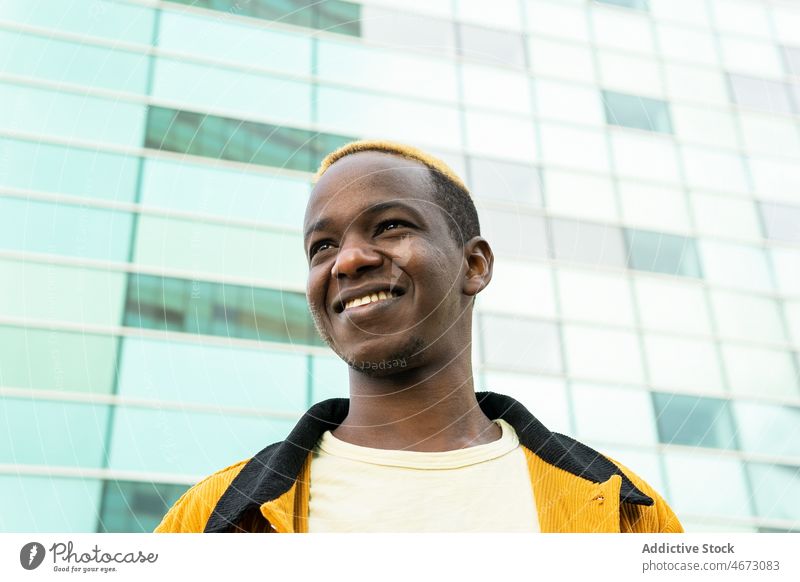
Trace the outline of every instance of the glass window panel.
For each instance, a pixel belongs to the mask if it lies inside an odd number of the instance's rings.
[[[800,132],[797,125],[782,117],[744,111],[740,111],[738,115],[745,149],[755,153],[782,156],[787,155],[800,156]]]
[[[743,395],[792,398],[798,398],[798,374],[792,353],[783,351],[722,343],[722,350],[723,359],[728,373],[728,381],[733,393]]]
[[[532,371],[557,373],[562,371],[559,335],[557,325],[515,316],[482,314],[480,318],[483,350],[483,360],[486,365],[510,369],[528,369]]]
[[[755,157],[751,157],[748,161],[757,196],[778,201],[783,201],[800,206],[800,165],[795,161],[784,161]]]
[[[781,315],[776,301],[758,296],[718,290],[710,290],[710,296],[718,331],[720,335],[728,338],[746,341],[786,342]]]
[[[218,406],[234,406],[274,411],[301,413],[307,409],[307,355],[237,348],[189,344],[126,337],[123,343],[120,369],[119,394],[126,396],[147,399],[208,404]]]
[[[203,413],[178,410],[156,410],[119,407],[116,413],[111,442],[110,469],[115,470],[157,472],[193,476],[210,474],[239,460],[248,459],[269,444],[286,438],[296,420],[226,415],[221,413]]]
[[[589,220],[598,220],[612,222],[617,219],[617,206],[613,183],[609,178],[569,171],[562,171],[548,168],[544,173],[547,204],[549,211],[554,214],[562,214]]]
[[[690,199],[693,209],[695,224],[699,233],[717,236],[760,238],[762,234],[760,222],[753,201],[748,199],[736,199],[721,195],[705,195],[694,191]]]
[[[101,502],[101,482],[97,480],[43,476],[25,476],[13,475],[0,475],[0,531],[20,533],[24,532],[37,533],[95,533]]]
[[[117,341],[115,337],[20,327],[0,327],[0,376],[5,387],[45,390],[87,392],[105,394],[112,393],[114,386],[114,373],[116,365]]]
[[[558,288],[561,313],[563,318],[590,322],[634,326],[634,316],[631,301],[631,294],[627,279],[622,276],[582,270],[558,269]]]
[[[661,65],[656,60],[635,55],[598,49],[596,53],[600,76],[600,83],[603,88],[636,95],[648,95],[659,98],[663,97],[664,89],[661,71]]]
[[[783,303],[784,309],[785,319],[791,340],[795,346],[800,347],[800,301],[786,301]]]
[[[720,105],[727,107],[730,101],[726,78],[722,73],[711,69],[667,63],[664,65],[666,88],[666,95],[670,101],[684,101],[702,104]]]
[[[640,10],[647,11],[649,8],[648,4],[648,0],[594,0],[600,3],[618,6]]]
[[[667,444],[728,449],[737,449],[736,430],[734,425],[729,401],[720,399],[665,393],[653,393],[653,404],[655,408],[660,442]]]
[[[436,147],[456,149],[461,147],[459,115],[455,107],[444,106],[413,102],[407,99],[391,97],[382,97],[349,90],[320,87],[317,96],[319,123],[336,131],[368,137],[381,136],[382,139],[390,139],[413,143],[424,143]]]
[[[169,509],[188,489],[189,485],[124,481],[105,481],[103,488],[102,514],[99,523],[99,533],[150,533],[157,527]]]
[[[349,369],[346,363],[338,357],[313,356],[311,360],[312,390],[312,402],[316,403],[331,398],[349,398]]]
[[[451,0],[369,0],[370,6],[362,6],[362,10],[369,9],[373,5],[383,6],[397,9],[416,14],[428,14],[448,18],[453,17],[453,6]]]
[[[84,86],[97,87],[136,93],[146,93],[147,72],[149,60],[148,55],[131,53],[58,40],[54,38],[34,36],[18,32],[13,33],[0,31],[0,54],[4,55],[2,68],[4,73],[52,80],[61,83],[72,83]]]
[[[585,383],[573,383],[571,389],[577,432],[577,436],[590,444],[594,442],[602,446],[606,443],[634,443],[638,445],[655,444],[657,440],[652,404],[649,397],[649,393],[643,390]]]
[[[549,266],[511,260],[505,259],[495,261],[491,280],[486,288],[478,295],[477,304],[481,309],[499,313],[517,314],[523,316],[555,317],[556,313],[552,271]]]
[[[736,193],[747,193],[749,189],[746,173],[741,155],[685,145],[681,148],[687,184],[694,189],[705,189]]]
[[[536,96],[536,109],[539,117],[574,123],[593,125],[602,125],[604,121],[601,103],[596,90],[584,86],[574,85],[540,79],[535,82]]]
[[[569,79],[585,83],[587,79],[594,79],[595,71],[592,51],[588,47],[572,43],[541,39],[536,37],[528,37],[528,54],[532,72],[536,77]]]
[[[738,38],[722,34],[720,38],[720,43],[723,66],[728,70],[758,76],[775,77],[779,78],[783,76],[783,68],[780,55],[777,49],[771,43],[743,38]]]
[[[521,73],[465,63],[461,66],[464,101],[466,105],[488,108],[523,114],[530,114],[530,95],[528,77]],[[430,91],[430,87],[425,87],[426,91]]]
[[[487,240],[495,253],[500,255],[524,260],[539,259],[546,259],[548,255],[548,246],[544,220],[542,217],[530,215],[522,212],[510,212],[485,208],[479,211],[482,234]]]
[[[645,328],[682,333],[711,334],[711,326],[703,289],[701,285],[647,276],[637,276],[633,279],[637,303],[642,324]]]
[[[467,148],[471,153],[480,155],[504,158],[524,162],[534,162],[537,158],[537,149],[533,122],[528,117],[523,117],[467,110],[465,115]],[[459,134],[457,126],[453,130],[452,138],[456,139]],[[434,123],[431,131],[440,131],[440,127]]]
[[[720,393],[724,390],[718,356],[713,343],[708,341],[647,334],[644,341],[651,381],[654,386],[706,392]]]
[[[791,75],[800,76],[800,47],[796,46],[782,46],[786,72]]]
[[[396,10],[388,10],[381,7],[363,5],[361,11],[361,38],[367,41],[386,45],[398,50],[410,49],[421,51],[429,51],[451,55],[455,54],[455,30],[451,21],[417,14],[410,13],[407,5],[403,4]]]
[[[800,206],[792,206],[768,202],[760,202],[759,205],[764,222],[767,237],[772,239],[796,243],[800,243]]]
[[[161,57],[156,60],[153,76],[152,95],[157,98],[179,103],[186,108],[204,110],[212,109],[229,111],[236,115],[261,117],[265,116],[279,124],[308,124],[311,120],[311,88],[308,84],[256,74],[182,62]]]
[[[626,263],[626,255],[621,230],[611,226],[571,220],[552,219],[550,223],[552,231],[555,258],[558,260],[596,264],[619,267],[624,267]]]
[[[271,224],[295,228],[302,223],[310,189],[309,181],[237,169],[233,170],[184,162],[149,159],[143,165],[141,203],[145,206],[190,211],[222,217],[261,221]]]
[[[737,400],[733,404],[733,410],[738,428],[738,437],[742,450],[749,452],[773,456],[800,456],[800,408]]]
[[[555,36],[585,42],[589,42],[588,24],[584,14],[583,7],[561,3],[555,3],[549,0],[525,0],[527,29],[538,35],[547,36]]]
[[[370,89],[426,98],[434,96],[438,99],[454,101],[458,100],[458,90],[456,67],[444,59],[419,56],[412,53],[368,47],[357,44],[318,39],[317,59],[316,66],[317,76],[322,80],[358,85]]]
[[[121,261],[127,260],[130,246],[132,215],[126,212],[96,209],[90,207],[2,197],[0,201],[0,248],[21,251],[64,255]]]
[[[539,170],[532,166],[497,160],[474,157],[470,159],[470,176],[469,187],[473,195],[482,198],[510,202],[538,207],[542,207],[542,198]]]
[[[591,10],[595,41],[598,45],[637,52],[654,52],[654,45],[650,23],[645,15],[632,12],[606,10],[601,8]],[[629,5],[637,0],[604,0],[609,3],[627,2]],[[640,7],[641,2],[636,2]]]
[[[456,7],[456,15],[463,20],[491,26],[496,26],[504,28],[512,28],[516,29],[520,28],[521,16],[518,3],[514,2],[504,2],[493,5],[491,10],[487,10],[484,0],[457,0]]]
[[[565,344],[567,369],[571,377],[633,383],[639,384],[644,382],[641,353],[636,335],[626,331],[610,330],[597,327],[590,327],[566,324],[563,328]]]
[[[774,270],[777,288],[781,293],[789,295],[800,295],[800,271],[797,267],[800,263],[800,250],[789,248],[771,247],[769,251]]]
[[[759,248],[738,244],[733,244],[701,239],[699,243],[700,247],[700,252],[705,278],[716,284],[757,291],[771,291],[773,286],[770,270],[764,251]]]
[[[44,27],[91,37],[103,37],[114,41],[150,44],[153,33],[154,10],[148,7],[104,2],[100,4],[95,0],[77,0],[66,3],[57,3],[45,10],[38,5],[27,0],[3,0],[3,19],[28,25]]]
[[[699,3],[695,0],[649,0],[651,11],[659,20],[667,20],[696,25],[702,27],[708,26],[709,19],[705,2]]]
[[[741,461],[731,458],[710,454],[666,453],[665,460],[672,509],[679,515],[690,514],[701,516],[747,517],[751,516],[750,498]]]
[[[770,7],[773,15],[772,22],[776,37],[785,42],[791,44],[797,44],[797,30],[800,30],[800,10],[790,4],[784,4],[774,5]]]
[[[800,467],[784,465],[771,465],[760,463],[748,463],[747,466],[754,494],[756,509],[759,516],[774,519],[794,520],[796,529],[800,514],[797,501],[800,491]]]
[[[552,124],[542,122],[538,127],[541,141],[542,153],[542,160],[546,165],[565,166],[579,169],[584,171],[591,170],[598,172],[608,172],[609,163],[607,143],[604,135],[601,131],[587,130]]]
[[[714,15],[716,27],[722,30],[748,35],[770,36],[770,25],[765,6],[750,1],[734,0],[712,0],[710,7]]]
[[[512,65],[518,67],[525,67],[525,53],[522,35],[513,32],[496,30],[461,23],[459,36],[460,44],[460,53],[467,58],[495,65]]]
[[[711,31],[685,27],[659,21],[656,25],[660,51],[667,59],[685,61],[696,64],[718,65],[718,60],[715,39]]]
[[[0,110],[0,129],[5,130],[56,136],[65,140],[83,140],[140,147],[143,133],[146,105],[126,103],[120,100],[107,100],[86,95],[60,93],[55,91],[0,84],[0,102],[5,104]]]
[[[567,434],[571,433],[568,399],[564,380],[533,375],[516,374],[489,370],[485,372],[485,385],[481,389],[509,396],[520,403],[551,431]]]
[[[311,35],[282,32],[265,28],[262,26],[236,23],[217,18],[201,17],[172,12],[164,10],[161,15],[159,25],[159,48],[186,53],[239,64],[252,65],[294,75],[311,74]]]
[[[776,81],[745,76],[737,74],[728,74],[732,90],[732,96],[735,103],[746,107],[765,110],[777,113],[792,113],[793,110],[786,84]]]
[[[33,262],[0,260],[0,315],[23,319],[65,321],[82,324],[119,325],[126,274],[121,272],[86,269]]]
[[[689,231],[690,223],[686,203],[685,193],[679,189],[670,187],[626,180],[618,180],[617,185],[621,203],[621,210],[624,222],[630,225],[647,229],[662,230]]]
[[[132,202],[135,195],[138,158],[95,150],[89,150],[51,145],[41,142],[32,142],[0,138],[0,158],[3,170],[0,174],[0,186],[29,189],[125,202]]]
[[[105,441],[109,415],[107,406],[89,404],[0,397],[0,413],[8,438],[0,439],[0,462],[11,464],[49,465],[90,468],[102,467],[105,450]]]
[[[675,146],[672,141],[653,135],[639,135],[623,130],[610,132],[610,136],[615,168],[618,174],[622,176],[650,181],[679,182],[680,176]]]
[[[668,274],[695,277],[701,277],[702,273],[694,239],[681,236],[649,231],[625,229],[625,238],[627,245],[629,266],[635,269],[646,270]]]
[[[677,104],[672,106],[672,115],[676,135],[684,141],[723,147],[729,147],[738,141],[737,129],[734,122],[734,117],[727,112],[708,108],[701,108]]]

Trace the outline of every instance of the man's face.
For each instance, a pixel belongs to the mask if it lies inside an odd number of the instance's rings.
[[[421,163],[398,156],[379,152],[361,152],[341,158],[329,168],[314,188],[306,210],[304,247],[309,264],[307,296],[317,329],[332,349],[352,367],[370,375],[386,375],[445,354],[461,340],[464,319],[471,317],[470,298],[462,293],[462,280],[466,266],[463,248],[456,245],[449,232],[446,212],[431,200],[428,169]],[[367,296],[372,298],[371,303],[351,305],[347,302]]]

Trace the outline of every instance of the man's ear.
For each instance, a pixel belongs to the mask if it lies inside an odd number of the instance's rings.
[[[467,269],[464,279],[463,291],[466,295],[474,297],[488,285],[492,277],[494,256],[490,246],[487,240],[477,235],[467,242],[464,248],[464,253]]]

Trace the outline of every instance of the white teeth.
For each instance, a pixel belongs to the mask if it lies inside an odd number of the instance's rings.
[[[352,307],[356,307],[380,300],[392,298],[399,295],[393,291],[389,292],[382,291],[359,298],[353,299],[347,302],[344,309],[348,309]]]

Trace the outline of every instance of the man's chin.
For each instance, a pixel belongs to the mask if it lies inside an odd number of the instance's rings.
[[[421,338],[413,337],[404,345],[387,350],[382,353],[376,353],[372,350],[368,353],[352,353],[345,355],[335,349],[337,355],[346,362],[351,369],[371,377],[381,377],[396,374],[404,371],[418,361],[424,351],[425,343]]]

